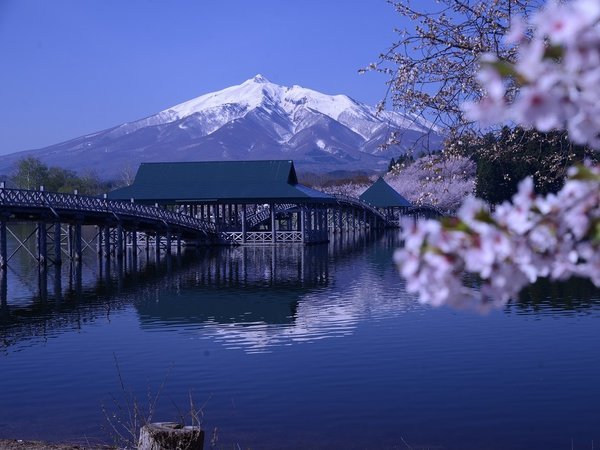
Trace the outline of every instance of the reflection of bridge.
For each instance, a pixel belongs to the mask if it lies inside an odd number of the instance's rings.
[[[30,298],[9,297],[6,277],[0,277],[0,346],[10,346],[24,339],[46,337],[63,329],[77,329],[85,323],[109,317],[112,311],[119,310],[133,303],[143,317],[163,320],[202,321],[207,318],[221,323],[263,321],[280,324],[293,322],[296,305],[302,296],[327,286],[330,280],[330,262],[362,250],[366,244],[366,237],[346,237],[342,240],[335,239],[330,245],[303,246],[235,247],[199,250],[157,260],[152,250],[147,254],[141,252],[137,265],[133,265],[132,250],[126,250],[123,265],[117,260],[96,260],[90,255],[85,256],[83,265],[74,263],[53,266],[50,271],[40,271],[29,290],[35,292]],[[194,296],[193,303],[170,293],[184,291]],[[169,300],[154,304],[155,300],[167,296]],[[255,299],[250,304],[244,300],[249,296]]]

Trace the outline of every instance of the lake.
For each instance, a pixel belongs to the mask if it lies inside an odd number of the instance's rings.
[[[90,251],[79,269],[67,263],[41,277],[31,259],[22,251],[12,258],[2,291],[0,319],[0,437],[98,443],[111,443],[134,403],[144,410],[156,396],[152,420],[167,421],[189,416],[191,398],[207,432],[206,449],[213,439],[216,448],[295,449],[370,449],[591,449],[600,445],[600,292],[579,279],[558,285],[540,282],[504,308],[484,315],[473,312],[423,306],[406,292],[391,259],[397,244],[394,232],[368,237],[350,235],[326,245],[206,249],[156,261],[155,255],[141,253],[135,271],[130,258],[120,265],[98,261]]]

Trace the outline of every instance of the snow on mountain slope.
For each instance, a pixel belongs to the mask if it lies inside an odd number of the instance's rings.
[[[295,85],[290,87],[274,84],[260,74],[240,84],[203,95],[177,105],[145,118],[44,148],[0,156],[0,173],[8,174],[18,159],[27,156],[34,156],[46,163],[80,171],[97,170],[106,178],[113,177],[126,166],[134,170],[140,162],[179,160],[223,160],[293,158],[298,169],[307,168],[312,171],[351,170],[381,171],[386,169],[389,159],[409,150],[428,152],[440,147],[440,137],[425,120],[408,115],[388,111],[378,112],[375,108],[356,101],[345,95],[329,95]],[[403,137],[399,145],[381,147],[392,134],[396,132]]]
[[[422,132],[428,131],[429,124],[411,117],[393,112],[386,112],[382,115],[377,113],[376,108],[359,103],[345,95],[329,95],[295,85],[289,88],[272,83],[260,74],[239,85],[230,87],[216,92],[204,95],[162,111],[159,115],[164,121],[171,121],[199,113],[207,114],[209,110],[213,120],[206,130],[206,134],[210,134],[224,124],[243,116],[248,112],[257,108],[282,112],[286,115],[295,133],[303,129],[302,124],[297,118],[305,116],[306,110],[323,114],[343,124],[366,139],[370,138],[373,131],[385,121],[396,126]]]

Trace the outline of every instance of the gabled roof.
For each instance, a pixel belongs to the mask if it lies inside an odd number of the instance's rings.
[[[140,202],[198,202],[217,201],[238,203],[257,201],[261,202],[289,200],[294,201],[333,201],[333,196],[299,185],[292,160],[266,160],[264,161],[226,161],[141,163],[132,185],[112,191],[107,196],[111,199],[128,200],[132,198]]]
[[[390,207],[408,207],[412,206],[410,202],[401,195],[388,184],[384,181],[382,177],[378,177],[380,178],[362,194],[360,195],[359,199],[379,208]]]

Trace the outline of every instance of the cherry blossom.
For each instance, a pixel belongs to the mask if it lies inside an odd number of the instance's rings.
[[[522,181],[512,201],[501,204],[492,213],[484,202],[471,198],[466,200],[455,217],[438,222],[428,221],[404,224],[402,235],[405,245],[394,254],[401,273],[407,279],[406,290],[419,294],[419,301],[437,306],[444,304],[457,305],[472,304],[481,309],[499,306],[518,295],[522,288],[542,277],[560,281],[575,276],[587,278],[600,288],[600,167],[588,165],[571,168],[563,188],[556,194],[536,197],[531,177]],[[486,124],[508,120],[543,131],[554,129],[568,130],[571,141],[600,149],[600,2],[596,0],[574,0],[570,2],[550,2],[532,17],[529,26],[521,19],[515,19],[505,42],[518,45],[516,62],[512,65],[485,54],[481,61],[481,69],[478,79],[487,94],[480,102],[463,104],[463,111],[468,118]],[[514,97],[506,88],[508,79],[512,79],[519,87]],[[472,282],[474,275],[477,287],[472,289],[465,280]]]

